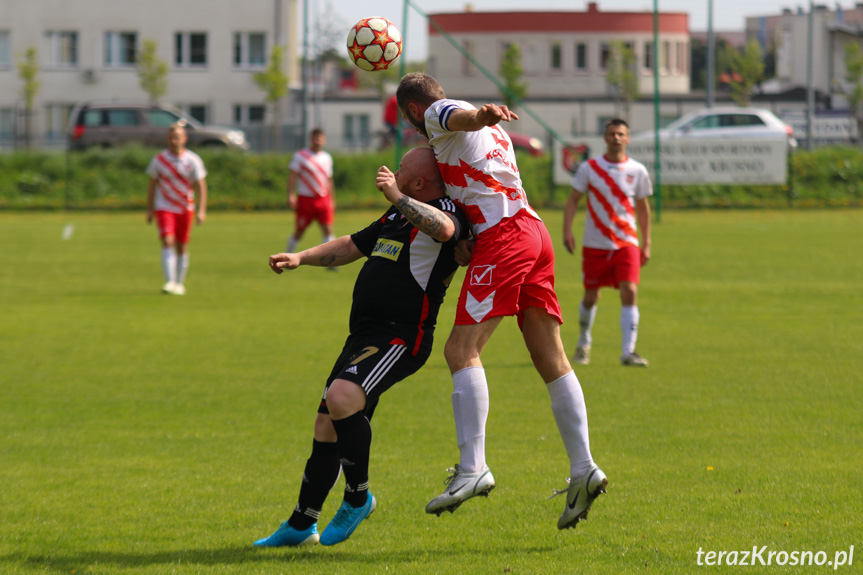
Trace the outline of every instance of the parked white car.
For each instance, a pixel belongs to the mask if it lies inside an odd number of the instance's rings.
[[[790,150],[796,150],[797,144],[792,128],[768,110],[748,107],[713,107],[686,114],[659,131],[660,140],[674,139],[725,138],[743,139],[781,137],[787,138]],[[654,131],[632,134],[632,141],[641,141],[654,139]]]

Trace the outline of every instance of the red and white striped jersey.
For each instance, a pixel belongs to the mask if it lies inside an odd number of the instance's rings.
[[[155,156],[151,161],[146,171],[149,177],[157,180],[154,208],[155,211],[166,211],[176,213],[182,213],[186,211],[194,211],[195,207],[194,186],[196,182],[205,178],[207,173],[200,157],[190,150],[184,150],[178,157],[166,149]]]
[[[512,143],[506,132],[498,125],[473,132],[450,131],[447,124],[452,113],[457,109],[476,110],[469,102],[444,99],[433,103],[425,112],[425,126],[449,195],[453,198],[466,215],[471,224],[473,232],[477,235],[523,209],[539,221],[539,217],[530,206],[520,178]]]
[[[581,164],[572,180],[572,186],[576,191],[585,194],[587,209],[584,234],[582,242],[583,247],[607,250],[619,249],[628,245],[639,247],[635,210],[635,201],[653,195],[652,185],[646,167],[638,161],[628,158],[622,162],[612,162],[603,157],[591,159]]]
[[[329,179],[333,176],[333,161],[331,155],[327,152],[322,150],[316,153],[307,148],[299,151],[294,155],[289,165],[289,169],[297,174],[297,186],[295,190],[298,196],[313,197],[325,197],[330,195]]]

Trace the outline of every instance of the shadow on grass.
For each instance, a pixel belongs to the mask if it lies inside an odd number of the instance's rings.
[[[312,566],[321,564],[344,563],[378,564],[382,561],[396,563],[416,561],[416,550],[387,551],[384,558],[373,550],[357,551],[345,551],[341,549],[336,553],[321,546],[302,548],[259,549],[245,545],[222,548],[163,551],[154,553],[110,551],[78,551],[54,555],[15,553],[0,556],[0,570],[3,564],[20,565],[67,573],[77,570],[109,566],[128,568],[157,565],[195,566],[246,565],[277,563],[281,565],[291,564]],[[424,555],[440,556],[470,554],[469,550],[423,550]]]

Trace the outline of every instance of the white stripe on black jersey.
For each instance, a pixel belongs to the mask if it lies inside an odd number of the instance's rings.
[[[368,395],[387,373],[396,363],[406,350],[406,345],[393,345],[385,354],[365,379],[360,384]]]

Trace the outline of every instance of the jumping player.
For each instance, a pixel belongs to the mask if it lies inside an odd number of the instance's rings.
[[[185,295],[185,281],[189,266],[188,246],[193,218],[200,226],[206,220],[207,200],[206,170],[200,157],[185,147],[187,139],[184,123],[175,123],[168,128],[167,137],[168,147],[153,158],[145,171],[149,177],[147,208],[147,224],[151,223],[155,217],[162,247],[161,256],[162,268],[165,282],[161,291],[166,294]],[[195,216],[195,193],[198,197],[198,210]]]
[[[427,74],[413,73],[402,78],[396,94],[402,115],[423,135],[429,138],[449,194],[468,216],[476,240],[458,304],[455,323],[444,350],[453,380],[453,405],[460,459],[447,483],[447,490],[427,504],[426,512],[439,515],[445,510],[454,511],[462,502],[477,495],[486,494],[496,485],[485,459],[485,429],[489,408],[489,395],[485,372],[480,357],[484,347],[503,317],[516,315],[529,354],[549,393],[553,413],[571,463],[566,507],[558,522],[558,529],[571,528],[584,518],[595,498],[606,490],[607,478],[594,462],[590,452],[586,409],[582,389],[567,359],[560,336],[561,311],[554,290],[554,256],[551,239],[542,221],[530,206],[519,176],[512,141],[497,123],[518,118],[505,106],[486,104],[478,110],[467,102],[448,99],[439,83]]]
[[[294,252],[306,229],[312,222],[317,221],[321,229],[324,243],[333,240],[334,200],[333,159],[329,153],[323,150],[326,143],[326,135],[322,129],[316,128],[310,132],[309,146],[297,152],[293,157],[289,165],[290,170],[287,189],[288,207],[296,211],[295,230],[287,243],[287,252]]]
[[[377,186],[394,205],[366,229],[296,254],[284,253],[271,256],[268,263],[276,274],[302,266],[341,266],[367,256],[355,283],[350,318],[350,334],[328,379],[315,423],[313,449],[305,467],[298,502],[292,515],[271,536],[254,542],[259,547],[294,546],[312,544],[334,545],[347,539],[360,523],[374,510],[377,502],[369,490],[368,468],[372,433],[370,421],[380,397],[390,387],[420,369],[430,355],[437,316],[447,288],[458,266],[454,257],[455,243],[468,234],[468,222],[447,196],[430,148],[416,148],[406,153],[396,174],[381,166],[377,176]],[[339,477],[340,467],[345,473],[344,501],[320,537],[316,527],[325,499]]]
[[[604,132],[606,151],[604,156],[588,160],[580,165],[573,179],[573,189],[564,209],[564,243],[568,252],[575,253],[576,244],[572,231],[573,220],[582,197],[587,196],[587,213],[582,244],[582,261],[584,293],[579,312],[580,335],[572,362],[579,364],[589,364],[592,340],[591,331],[596,315],[600,287],[611,286],[619,289],[621,302],[620,325],[622,336],[622,354],[619,361],[625,366],[647,367],[648,361],[635,351],[640,314],[637,305],[637,290],[640,278],[640,268],[649,262],[651,255],[650,214],[648,198],[652,193],[652,186],[647,170],[643,164],[627,156],[626,150],[629,139],[629,126],[623,119],[612,119],[606,124]],[[642,241],[639,247],[639,230]]]

